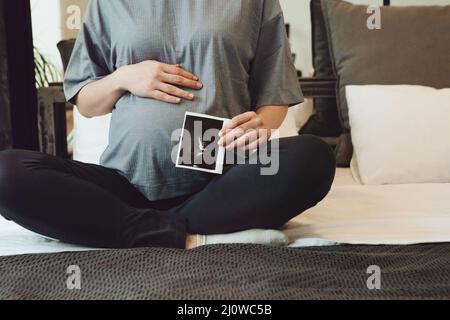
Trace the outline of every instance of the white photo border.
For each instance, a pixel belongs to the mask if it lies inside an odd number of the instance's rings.
[[[231,119],[222,118],[203,114],[192,112],[186,112],[184,118],[182,130],[182,134],[179,141],[179,145],[177,154],[176,165],[177,168],[180,168],[192,170],[221,175],[223,174],[224,161],[225,157],[225,147],[219,146],[216,165],[215,169],[213,170],[201,168],[197,168],[190,166],[180,165],[180,156],[182,149],[183,143],[182,139],[183,139],[184,132],[187,118],[189,117],[193,117],[209,119],[221,121],[225,124]]]

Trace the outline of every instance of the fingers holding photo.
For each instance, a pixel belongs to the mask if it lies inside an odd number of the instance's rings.
[[[236,138],[225,146],[227,150],[234,150],[236,149],[252,151],[257,150],[261,146],[267,143],[269,139],[270,135],[269,133],[269,129],[261,128],[263,129],[249,129],[243,134]]]
[[[239,115],[228,121],[220,132],[220,139],[219,144],[229,150],[238,149],[243,149],[250,150],[257,149],[262,144],[268,141],[270,134],[269,129],[265,128],[263,119],[255,112],[248,112]]]
[[[249,122],[253,119],[258,117],[258,115],[254,112],[246,112],[235,117],[226,123],[220,133],[222,135],[221,136],[240,126]]]

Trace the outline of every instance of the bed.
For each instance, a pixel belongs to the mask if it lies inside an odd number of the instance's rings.
[[[36,235],[4,220],[0,220],[0,299],[7,299],[387,299],[444,299],[450,296],[450,200],[445,200],[450,190],[450,184],[420,185],[362,186],[355,181],[349,169],[338,169],[335,183],[329,196],[321,203],[290,222],[284,229],[291,243],[289,248],[275,248],[252,245],[220,245],[203,247],[188,252],[181,250],[153,248],[122,250],[95,250],[68,245]],[[67,271],[70,266],[78,266],[82,273],[82,290],[67,290],[66,283],[68,276]],[[372,265],[381,269],[381,290],[372,290],[367,286],[368,270]]]
[[[410,245],[414,244],[450,242],[450,200],[447,200],[450,193],[450,184],[419,184],[375,186],[364,186],[355,181],[350,169],[338,168],[335,181],[331,191],[327,198],[317,206],[300,215],[287,224],[283,231],[288,235],[291,248],[343,245],[347,244],[362,245]],[[81,251],[91,250],[91,248],[78,247],[42,237],[0,217],[0,256]]]

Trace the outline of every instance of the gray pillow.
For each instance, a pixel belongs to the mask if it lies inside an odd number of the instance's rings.
[[[322,0],[333,63],[333,68],[338,81],[338,104],[341,122],[346,132],[350,133],[350,127],[345,92],[345,86],[352,84],[356,85],[373,84],[402,84],[421,85],[439,88],[450,88],[450,6],[394,7],[381,7],[381,20],[382,24],[380,30],[369,30],[366,23],[370,15],[367,11],[367,6],[355,5],[339,0]],[[338,164],[343,165],[348,165],[352,155],[350,134],[346,134],[347,140],[342,142],[343,150],[338,150]]]

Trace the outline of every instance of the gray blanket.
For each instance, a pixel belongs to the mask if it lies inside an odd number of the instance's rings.
[[[253,245],[224,245],[205,247],[188,252],[168,249],[142,249],[34,255],[0,258],[0,298],[5,299],[293,299],[370,299],[431,298],[435,299],[450,298],[450,244],[411,246],[352,246],[302,249],[273,248]],[[381,269],[380,290],[370,290],[366,284],[371,274],[367,274],[368,266],[376,265]],[[70,288],[81,286],[80,290],[68,290],[68,282]],[[368,283],[377,284],[372,277]]]

